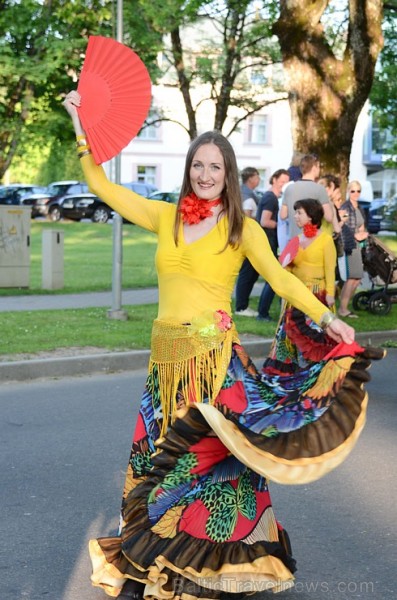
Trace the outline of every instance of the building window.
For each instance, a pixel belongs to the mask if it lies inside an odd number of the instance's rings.
[[[137,139],[142,140],[155,141],[160,139],[161,135],[161,121],[158,121],[152,124],[149,124],[159,118],[159,114],[155,111],[151,110],[144,124],[148,123],[139,133]]]
[[[138,165],[137,170],[137,181],[146,183],[154,185],[156,184],[156,167],[152,166]]]
[[[392,134],[391,130],[382,128],[381,127],[375,118],[372,121],[372,153],[382,155],[386,155],[391,153],[391,149],[393,146],[394,138]]]
[[[268,142],[268,115],[254,115],[249,117],[247,123],[247,142],[254,144],[264,144]]]
[[[140,131],[138,135],[138,139],[141,140],[155,141],[159,139],[160,138],[159,133],[159,128],[158,124],[154,125],[149,125],[145,127]]]

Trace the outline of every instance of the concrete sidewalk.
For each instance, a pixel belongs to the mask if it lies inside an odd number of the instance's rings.
[[[10,296],[0,296],[0,312],[15,311],[48,310],[57,309],[101,307],[112,307],[112,291],[105,292],[94,292],[78,294],[70,294],[58,295],[54,294],[40,295]],[[129,305],[152,304],[158,302],[158,289],[155,287],[130,290],[123,290],[121,299],[122,305]],[[259,296],[265,283],[261,282],[255,284],[251,296]]]
[[[13,311],[24,311],[66,309],[72,308],[74,309],[96,307],[112,307],[112,291],[107,292],[95,292],[80,294],[73,294],[57,295],[53,294],[41,295],[11,296],[0,296],[0,312]],[[127,305],[150,304],[158,302],[158,288],[144,288],[146,289],[128,290],[122,292],[122,304]]]
[[[86,354],[66,353],[62,356],[55,354],[48,353],[42,358],[29,358],[25,360],[14,360],[0,361],[0,382],[29,381],[33,379],[76,376],[124,371],[130,371],[147,368],[150,350],[136,350],[124,352],[94,352]],[[0,297],[0,319],[6,317],[7,311],[23,311],[88,308],[96,306],[112,308],[112,292],[99,292],[85,294],[16,296]],[[158,302],[158,291],[156,287],[147,289],[127,290],[122,292],[122,305],[150,304]],[[242,335],[240,340],[252,358],[260,360],[268,353],[272,339],[249,335]],[[362,344],[379,345],[386,341],[397,339],[397,331],[388,331],[361,334],[357,334],[357,341]],[[252,295],[258,296],[262,289],[263,283],[256,283]]]

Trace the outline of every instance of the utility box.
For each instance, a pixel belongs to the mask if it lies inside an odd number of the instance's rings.
[[[0,206],[0,287],[4,288],[25,287],[29,287],[30,269],[30,237],[31,207],[9,206]]]
[[[61,289],[64,285],[64,231],[48,230],[44,230],[42,236],[42,288],[51,290],[54,289]]]

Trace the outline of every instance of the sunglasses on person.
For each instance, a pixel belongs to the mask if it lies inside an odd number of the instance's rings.
[[[353,193],[361,193],[361,190],[350,190],[351,195]]]

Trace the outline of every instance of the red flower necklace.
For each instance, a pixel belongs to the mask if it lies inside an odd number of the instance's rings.
[[[311,223],[306,223],[303,227],[303,232],[306,238],[310,238],[315,237],[318,231],[318,226]]]
[[[202,220],[212,215],[212,208],[218,205],[223,201],[219,198],[212,201],[208,201],[198,198],[193,192],[182,199],[179,211],[181,213],[183,222],[190,225],[199,223]]]

